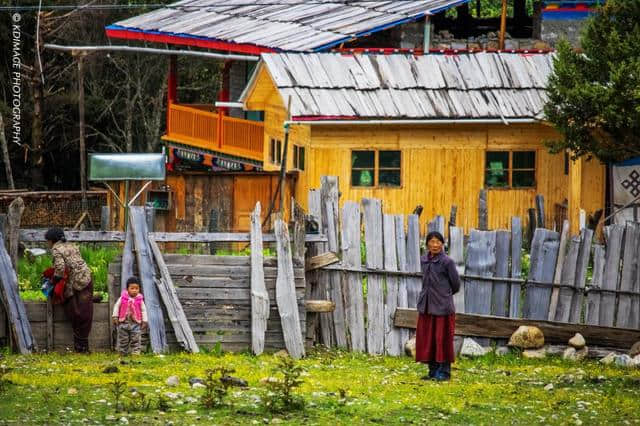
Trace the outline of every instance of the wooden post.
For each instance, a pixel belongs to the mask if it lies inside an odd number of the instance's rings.
[[[420,259],[420,229],[417,215],[409,215],[408,218],[406,248],[406,257],[407,272],[421,272]],[[410,278],[407,282],[408,306],[411,307],[416,307],[419,294],[421,290],[422,282],[421,278]]]
[[[637,270],[637,264],[639,255],[638,251],[638,247],[640,240],[640,225],[632,222],[627,222],[625,230],[623,248],[622,270],[620,278],[620,291],[635,291],[635,285]],[[636,310],[636,304],[631,302],[636,300],[635,296],[620,294],[618,297],[618,307],[617,312],[616,327],[629,328],[638,328],[638,313]]]
[[[488,230],[488,217],[487,194],[487,189],[481,189],[479,193],[478,216],[478,229],[484,231]]]
[[[536,205],[537,219],[537,227],[544,228],[546,228],[545,223],[544,197],[540,194],[538,194],[535,198]]]
[[[456,226],[457,214],[457,207],[456,205],[452,205],[451,207],[449,223],[448,227],[452,227]]]
[[[560,233],[541,228],[537,228],[531,246],[531,254],[529,280],[540,282],[552,282],[554,277],[555,269],[559,247]],[[546,320],[548,316],[551,294],[551,287],[547,286],[543,287],[533,286],[529,286],[526,291],[523,309],[524,317],[529,319]]]
[[[490,277],[494,276],[496,261],[496,231],[484,231],[472,230],[469,239],[467,246],[467,252],[465,270],[467,274],[486,277]],[[465,313],[477,313],[487,315],[491,313],[492,291],[492,286],[490,282],[475,280],[465,280]]]
[[[528,233],[527,237],[530,248],[537,226],[536,217],[536,213],[535,209],[531,208],[529,209],[528,210],[528,216],[529,220],[528,227]]]
[[[264,351],[265,336],[270,310],[270,304],[264,278],[263,257],[263,247],[261,223],[261,207],[260,202],[257,202],[254,210],[251,215],[251,332],[252,350],[255,355],[259,355]]]
[[[495,277],[509,277],[510,232],[507,230],[498,230],[496,233],[496,260]],[[493,286],[492,303],[492,314],[498,316],[508,316],[509,311],[508,307],[509,297],[509,284],[502,282],[495,282]]]
[[[506,20],[507,22],[507,0],[502,0],[502,4],[500,24],[499,41],[499,49],[502,50],[505,48]]]
[[[560,284],[562,277],[562,273],[565,260],[567,247],[569,240],[569,224],[568,220],[564,220],[560,237],[559,252],[555,270],[553,283]],[[554,287],[552,291],[548,317],[549,322],[555,319],[560,289],[559,287]]]
[[[219,231],[219,211],[216,209],[212,209],[210,212],[208,228],[208,232],[215,232]],[[209,251],[211,255],[215,255],[216,251],[216,247],[215,243],[209,243]]]
[[[583,290],[586,286],[587,270],[591,254],[591,249],[594,233],[593,229],[581,229],[580,236],[580,247],[576,266],[575,285],[576,289],[573,295],[571,306],[571,311],[569,319],[569,322],[574,323],[578,323],[582,322],[581,318],[584,296]],[[638,318],[636,314],[634,318]]]
[[[14,270],[17,270],[18,262],[19,236],[19,231],[21,219],[24,209],[24,202],[20,196],[11,202],[8,208],[9,236],[9,253]]]
[[[402,355],[401,330],[393,326],[393,321],[398,302],[398,286],[399,280],[397,276],[386,276],[386,295],[384,307],[384,345],[386,354],[396,356]],[[384,251],[384,269],[396,271],[398,270],[396,247],[395,220],[395,216],[385,214],[383,217],[383,246],[387,248]]]
[[[603,245],[595,244],[593,250],[593,256],[594,260],[593,265],[593,273],[590,288],[593,289],[598,289],[602,287],[605,263],[605,249]],[[598,325],[599,323],[601,294],[597,291],[590,291],[587,296],[587,301],[586,324],[591,325]]]
[[[86,190],[87,190],[86,179],[86,155],[85,132],[85,107],[84,84],[84,57],[86,56],[86,52],[80,52],[77,59],[78,71],[78,86],[79,120],[79,138],[80,172],[80,180],[82,196],[82,207],[84,213],[88,208]]]
[[[293,223],[293,255],[294,263],[299,265],[304,264],[305,252],[305,222],[304,211],[292,196],[291,199],[291,219]]]
[[[120,276],[121,280],[121,291],[126,290],[126,282],[134,273],[134,269],[133,238],[131,227],[129,226],[126,231],[122,258],[121,265],[121,272]]]
[[[568,218],[570,222],[570,233],[575,235],[579,233],[580,229],[580,216],[581,202],[582,180],[582,159],[577,159],[575,160],[570,160],[569,167],[569,177],[568,206]]]
[[[316,270],[306,273],[306,281],[307,289],[306,293],[307,299],[324,300],[329,299],[328,286],[328,272]],[[320,327],[319,339],[316,339],[328,347],[331,347],[333,339],[333,320],[332,313],[311,313],[311,317],[307,316],[308,322],[308,327],[314,327],[312,332],[316,332],[315,324],[319,321]],[[321,202],[321,191],[316,189],[311,189],[308,194],[308,206],[309,212],[317,222],[318,226],[318,232],[323,232],[324,227],[322,223]],[[327,252],[326,243],[314,243],[309,249],[308,255],[312,256]],[[308,333],[307,338],[311,337]]]
[[[101,209],[101,230],[103,231],[107,231],[111,230],[110,213],[110,207],[108,206],[102,206]]]
[[[462,227],[449,226],[449,257],[453,260],[456,265],[457,272],[460,274],[464,273],[464,231]],[[455,309],[457,313],[461,313],[465,312],[465,302],[464,297],[465,291],[464,284],[464,280],[461,280],[461,286],[459,291],[453,296]]]
[[[5,130],[4,126],[3,117],[0,112],[0,143],[2,150],[3,160],[5,167],[5,172],[7,179],[9,189],[15,189],[10,160],[7,141],[5,135]]]
[[[276,299],[281,321],[283,334],[286,348],[290,356],[295,359],[303,357],[305,353],[299,317],[298,305],[296,297],[292,256],[288,231],[287,226],[282,217],[282,211],[276,215],[275,228],[277,259],[278,266],[276,284]]]
[[[428,54],[431,46],[431,33],[432,27],[429,15],[425,15],[424,29],[423,40],[423,50],[425,54]]]
[[[602,289],[614,291],[618,289],[619,278],[620,274],[620,264],[623,240],[624,226],[615,224],[605,228],[606,234],[608,235],[603,278],[602,285]],[[615,322],[616,294],[611,292],[602,292],[601,296],[599,313],[600,313],[599,325],[604,326],[612,327]]]
[[[395,236],[396,240],[395,247],[397,254],[398,270],[405,272],[407,271],[406,247],[406,238],[403,215],[395,215]],[[407,277],[400,277],[398,284],[398,295],[397,308],[406,308],[409,304],[408,302]],[[410,336],[409,330],[401,330],[400,341],[401,348],[403,348]]]

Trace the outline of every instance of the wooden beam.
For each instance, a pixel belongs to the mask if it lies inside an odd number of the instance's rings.
[[[327,252],[314,256],[308,259],[305,265],[305,271],[307,272],[328,266],[336,263],[340,261],[340,259],[335,253],[331,252]]]
[[[502,50],[505,48],[505,37],[506,29],[507,7],[507,0],[502,0],[502,5],[500,25],[499,40],[499,49]]]
[[[176,232],[172,233],[164,232],[150,232],[149,236],[157,242],[179,242],[196,243],[200,242],[204,243],[213,242],[250,242],[250,233],[208,233],[186,232]],[[66,230],[65,234],[67,241],[80,242],[125,242],[125,233],[121,231],[70,231]],[[20,241],[27,242],[45,242],[45,237],[46,229],[19,229]],[[323,234],[305,234],[305,242],[315,243],[328,241]],[[263,242],[276,242],[274,234],[263,234]]]
[[[628,349],[632,343],[640,340],[640,330],[627,329],[578,324],[569,324],[539,320],[519,319],[480,315],[462,314],[456,314],[456,327],[455,331],[457,335],[473,336],[495,338],[509,338],[518,327],[524,325],[535,326],[541,329],[545,337],[545,343],[560,343],[565,344],[576,333],[582,334],[589,346],[605,346]],[[414,329],[417,323],[418,314],[415,309],[399,309],[395,313],[394,326],[399,327]]]

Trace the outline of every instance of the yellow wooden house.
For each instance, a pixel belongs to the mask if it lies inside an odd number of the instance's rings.
[[[458,206],[458,222],[466,231],[477,226],[479,190],[488,189],[489,228],[508,228],[512,216],[526,217],[528,209],[534,207],[536,194],[543,194],[546,205],[546,224],[559,226],[559,211],[570,219],[572,231],[577,233],[581,208],[589,215],[605,206],[605,166],[594,160],[571,160],[568,153],[550,154],[543,142],[561,137],[543,119],[543,107],[546,100],[546,85],[553,66],[553,54],[492,53],[483,52],[452,55],[363,54],[359,55],[331,53],[264,54],[240,99],[246,110],[264,111],[263,169],[267,171],[280,169],[285,124],[291,128],[287,169],[297,169],[295,196],[304,206],[309,188],[318,187],[322,175],[338,175],[341,202],[372,197],[382,199],[385,213],[411,213],[418,204],[424,207],[423,219],[439,214],[447,217],[452,204]],[[290,119],[287,123],[285,106],[290,102]]]

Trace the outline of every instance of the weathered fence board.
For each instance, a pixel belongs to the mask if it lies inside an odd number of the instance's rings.
[[[488,231],[472,230],[469,239],[467,247],[467,255],[465,273],[468,274],[486,277],[493,277],[496,263],[496,231]],[[465,279],[465,313],[478,313],[487,315],[491,313],[491,302],[492,282]]]
[[[395,215],[395,236],[396,240],[395,245],[397,256],[398,270],[406,272],[407,270],[406,247],[406,238],[404,224],[404,216],[400,215]],[[407,278],[403,277],[400,277],[398,283],[398,307],[409,307],[408,301]],[[400,344],[402,349],[410,336],[410,332],[406,329],[402,329],[400,333]]]
[[[567,286],[575,287],[576,268],[580,247],[580,236],[575,236],[568,242],[568,250],[563,260],[563,264],[561,267],[561,278],[560,283]],[[558,293],[557,304],[555,314],[551,320],[563,322],[568,322],[570,317],[571,309],[571,303],[575,289],[567,287],[560,288],[554,288],[552,293]]]
[[[402,354],[401,337],[401,330],[393,325],[393,318],[398,305],[398,295],[399,277],[395,276],[386,276],[386,293],[384,309],[384,344],[385,352],[389,355],[398,356]],[[384,256],[384,270],[398,270],[396,247],[395,220],[395,216],[385,214],[383,217],[383,234]]]
[[[321,207],[322,221],[324,232],[327,238],[327,250],[336,253],[339,251],[339,237],[338,176],[323,176],[321,182]],[[342,290],[341,279],[339,272],[328,272],[328,287],[331,300],[337,305],[332,313],[333,321],[333,328],[336,346],[347,348],[347,336],[345,320],[344,298]]]
[[[541,228],[537,228],[534,234],[531,251],[531,268],[529,274],[529,278],[534,281],[548,283],[553,281],[559,246],[559,233]],[[551,286],[537,286],[533,285],[528,287],[525,293],[525,299],[523,309],[524,317],[532,319],[547,319],[551,294]]]
[[[408,223],[406,247],[406,257],[407,272],[421,272],[420,259],[420,238],[419,217],[416,215],[408,215]],[[421,290],[422,282],[420,278],[411,278],[407,280],[408,307],[416,307],[419,294]]]
[[[254,210],[251,215],[251,304],[251,310],[252,350],[255,355],[260,355],[264,350],[265,334],[269,317],[269,300],[265,284],[263,264],[263,247],[262,240],[261,207],[260,202],[257,202]]]
[[[622,269],[620,279],[620,290],[625,291],[633,291],[635,287],[638,257],[638,242],[640,230],[639,224],[627,221],[625,229],[623,247],[623,258]],[[626,328],[637,328],[637,318],[632,317],[632,295],[619,294],[618,299],[618,304],[616,326]]]
[[[148,315],[149,333],[152,350],[155,353],[161,353],[167,350],[166,332],[164,318],[160,301],[159,293],[154,280],[155,274],[154,267],[147,238],[148,234],[146,227],[146,221],[143,207],[133,206],[129,208],[129,225],[132,231],[133,239],[139,272],[139,276],[141,283]]]
[[[440,215],[436,215],[433,220],[428,223],[427,228],[427,232],[438,232],[442,235],[444,236],[445,234],[445,218]]]
[[[602,288],[605,264],[605,249],[603,245],[596,244],[593,249],[593,256],[594,260],[592,280],[590,288],[595,288],[597,289]],[[599,325],[600,303],[601,296],[600,292],[593,291],[588,293],[587,297],[586,314],[586,323],[590,325]]]
[[[0,293],[1,299],[8,316],[8,321],[12,335],[18,349],[21,354],[29,354],[36,349],[35,343],[30,323],[27,316],[24,304],[19,294],[18,281],[11,259],[3,243],[0,246]],[[0,242],[4,242],[4,237],[0,234]]]
[[[368,275],[367,280],[367,349],[369,354],[380,354],[384,353],[384,300],[383,277],[379,275]],[[365,233],[366,267],[372,269],[384,269],[383,241],[380,235],[383,235],[382,218],[382,206],[380,200],[363,198],[362,205]]]
[[[553,282],[557,284],[562,282],[562,273],[567,253],[567,248],[569,240],[569,233],[570,225],[568,220],[564,220],[563,223],[560,235],[559,251],[554,276]],[[553,288],[551,296],[548,318],[551,322],[555,319],[560,291],[560,288]]]
[[[512,217],[511,224],[511,278],[519,279],[521,276],[521,266],[522,244],[523,240],[521,219],[518,217]],[[512,285],[510,289],[510,297],[509,316],[515,318],[520,316],[521,285]]]
[[[602,290],[611,290],[602,292],[600,296],[600,316],[599,325],[610,327],[614,325],[615,319],[615,309],[616,295],[613,291],[618,289],[620,267],[621,253],[623,240],[624,226],[620,225],[611,225],[605,228],[605,232],[608,234],[605,261],[605,265],[602,286]]]
[[[169,319],[173,327],[174,333],[178,341],[184,349],[190,352],[195,353],[200,352],[192,332],[175,289],[173,282],[158,245],[152,238],[148,241],[160,273],[160,278],[155,280],[158,289],[163,301]]]
[[[582,228],[580,235],[580,248],[577,260],[576,269],[575,285],[576,289],[573,296],[571,304],[571,314],[568,322],[576,323],[583,322],[581,315],[584,302],[584,295],[583,290],[585,289],[587,276],[587,270],[591,254],[591,249],[594,232],[590,229]]]
[[[275,220],[275,232],[277,244],[276,248],[277,252],[278,273],[276,284],[276,299],[280,315],[285,344],[287,350],[290,356],[295,359],[300,359],[305,354],[298,309],[297,309],[292,255],[287,227],[281,216]]]
[[[456,265],[457,272],[461,275],[464,273],[464,231],[462,227],[457,227],[453,226],[449,228],[449,257],[453,260]],[[459,291],[453,296],[455,309],[456,311],[461,313],[465,312],[465,285],[464,280],[461,280],[461,286]]]
[[[505,230],[498,230],[496,233],[496,260],[495,277],[509,277],[509,262],[510,240],[510,232]],[[509,296],[509,285],[505,282],[496,282],[493,284],[492,305],[492,311],[493,315],[502,316],[508,316],[509,310],[508,306]]]
[[[362,278],[361,274],[353,273],[344,274],[345,282],[346,317],[349,333],[351,338],[350,345],[350,349],[354,351],[362,352],[366,351],[365,332],[364,305],[362,283]],[[360,239],[361,222],[360,219],[360,210],[358,204],[348,201],[344,203],[342,218],[342,261],[345,267],[361,268]]]

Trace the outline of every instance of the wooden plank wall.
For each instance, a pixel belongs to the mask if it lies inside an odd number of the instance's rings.
[[[175,288],[198,345],[210,348],[219,342],[224,350],[238,351],[251,349],[251,307],[250,258],[243,256],[220,256],[163,254]],[[275,258],[264,258],[264,277],[270,303],[270,310],[265,339],[265,351],[281,350],[285,347],[275,295],[277,265]],[[305,318],[304,295],[305,289],[304,268],[300,265],[294,265],[295,286],[301,325],[301,330],[305,331]],[[109,266],[110,298],[119,294],[120,270],[120,258]],[[166,320],[167,338],[170,348],[177,348],[177,343],[171,324]]]
[[[34,338],[38,348],[43,349],[51,346],[54,351],[60,351],[73,350],[73,334],[70,321],[67,318],[61,305],[53,305],[53,344],[48,346],[47,337],[47,304],[43,302],[25,302],[25,307],[31,326]],[[89,347],[91,351],[102,351],[110,349],[110,312],[108,303],[95,303],[94,307],[92,328],[89,337]]]

